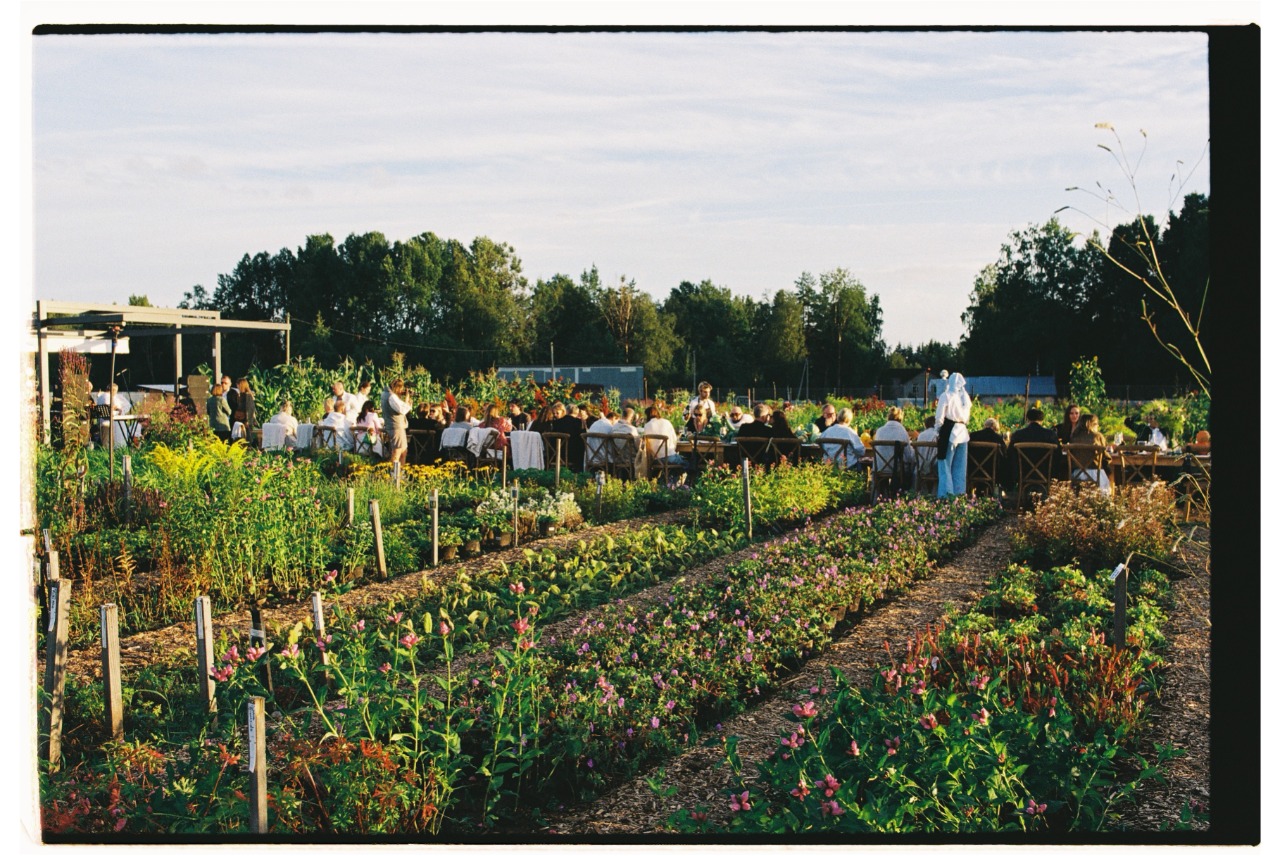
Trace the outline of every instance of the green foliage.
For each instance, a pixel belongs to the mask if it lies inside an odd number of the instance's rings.
[[[1107,405],[1106,390],[1097,356],[1087,359],[1082,358],[1072,363],[1069,375],[1069,387],[1070,399],[1081,407],[1084,413],[1101,414]]]

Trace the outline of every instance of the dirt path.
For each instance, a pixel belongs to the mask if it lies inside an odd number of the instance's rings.
[[[738,750],[747,771],[777,746],[779,732],[790,723],[784,718],[795,702],[809,697],[808,689],[838,666],[855,685],[869,686],[877,665],[885,660],[884,641],[900,647],[910,635],[942,616],[949,605],[966,606],[980,598],[987,578],[1010,558],[1009,534],[1017,525],[1016,517],[1001,520],[909,592],[871,612],[797,672],[784,680],[778,690],[762,703],[723,724],[727,733],[739,736]],[[664,784],[677,787],[676,794],[666,799],[655,795],[643,775],[625,783],[595,802],[550,820],[555,833],[579,836],[660,833],[668,816],[682,808],[710,807],[709,819],[722,820],[730,813],[723,792],[732,779],[719,746],[695,748],[672,760],[665,768]]]

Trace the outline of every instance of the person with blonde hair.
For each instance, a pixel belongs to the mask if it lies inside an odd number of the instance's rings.
[[[857,433],[851,426],[852,411],[846,406],[834,414],[832,424],[821,432],[818,439],[837,439],[849,441],[849,446],[839,450],[834,446],[823,446],[824,458],[846,468],[855,465],[865,452],[865,447]]]
[[[873,438],[875,442],[904,442],[903,460],[906,478],[909,482],[915,465],[915,450],[910,446],[911,438],[902,423],[903,413],[901,407],[891,406],[886,411],[886,422],[876,430]],[[892,469],[893,461],[891,453],[883,449],[877,453],[874,463],[877,472],[888,472]]]
[[[1071,478],[1075,481],[1092,481],[1097,483],[1100,491],[1108,496],[1111,492],[1109,479],[1106,471],[1111,458],[1111,453],[1105,438],[1098,429],[1099,420],[1096,414],[1081,413],[1071,438],[1071,444],[1095,445],[1104,448],[1100,469],[1080,469],[1075,467],[1072,460]]]
[[[407,462],[408,443],[407,436],[407,415],[413,407],[403,379],[397,378],[390,384],[383,409],[383,420],[388,436],[387,459],[392,462],[400,462],[403,467]],[[364,394],[366,387],[362,385],[360,394]],[[366,395],[366,403],[369,403]]]

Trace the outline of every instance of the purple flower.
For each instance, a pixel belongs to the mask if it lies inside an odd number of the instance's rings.
[[[744,790],[741,794],[733,794],[730,798],[730,810],[735,812],[740,811],[748,811],[752,808],[749,799],[750,795],[748,790]]]
[[[655,716],[656,717],[652,717],[650,722],[651,728],[656,729],[660,727],[660,722],[659,718]]]

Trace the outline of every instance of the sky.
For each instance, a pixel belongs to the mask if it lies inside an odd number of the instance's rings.
[[[47,35],[32,39],[33,297],[124,303],[132,293],[172,306],[197,283],[211,289],[244,255],[299,248],[309,235],[380,232],[393,242],[426,232],[467,242],[480,234],[513,245],[529,283],[597,266],[606,285],[629,279],[661,300],[683,280],[705,280],[766,300],[806,272],[847,268],[882,302],[886,342],[958,341],[973,280],[1014,230],[1045,222],[1065,204],[1061,218],[1081,232],[1128,218],[1071,186],[1105,186],[1136,211],[1122,168],[1099,146],[1116,140],[1095,123],[1111,122],[1131,157],[1147,145],[1138,174],[1142,210],[1167,211],[1176,162],[1191,179],[1182,189],[1208,192],[1208,40],[1203,33],[1109,32],[684,32]]]

